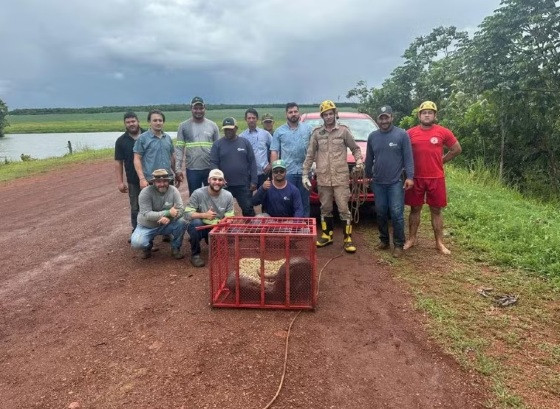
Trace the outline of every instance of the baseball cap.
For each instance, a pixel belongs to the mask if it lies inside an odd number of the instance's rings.
[[[209,178],[218,178],[225,179],[222,171],[218,169],[212,169],[209,173],[208,179]]]
[[[232,117],[228,117],[223,120],[222,129],[234,129],[237,127],[237,123],[235,119]]]
[[[273,169],[279,168],[286,169],[285,161],[281,160],[283,159],[279,159],[277,160],[272,162],[271,167]]]
[[[191,103],[191,107],[195,105],[200,104],[204,105],[204,101],[201,97],[197,96],[196,96],[192,98]]]
[[[378,109],[377,114],[377,118],[378,118],[383,115],[392,115],[393,112],[391,106],[387,105],[385,105]]]
[[[272,115],[268,113],[267,113],[265,114],[264,114],[262,118],[262,122],[273,121],[274,121],[274,119]]]

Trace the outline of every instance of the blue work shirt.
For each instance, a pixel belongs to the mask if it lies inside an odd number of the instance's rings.
[[[257,175],[260,175],[264,173],[264,168],[268,167],[269,161],[269,152],[272,140],[272,137],[269,132],[263,129],[257,127],[255,130],[251,131],[247,129],[240,134],[239,137],[242,137],[248,140],[251,144],[255,156],[257,167]]]
[[[134,145],[133,152],[142,156],[142,169],[146,180],[150,180],[153,171],[157,169],[166,169],[169,174],[174,174],[174,169],[171,168],[171,158],[174,153],[173,143],[170,136],[165,133],[159,138],[149,130],[140,135]]]
[[[365,172],[367,177],[372,178],[374,183],[381,184],[392,184],[401,180],[403,169],[406,173],[406,178],[410,179],[414,179],[414,164],[410,139],[407,133],[402,129],[392,125],[388,131],[384,131],[380,129],[372,132],[368,138],[365,165]]]
[[[288,174],[296,174],[301,175],[303,170],[303,163],[305,159],[310,138],[312,131],[310,124],[300,122],[297,128],[291,129],[287,123],[279,127],[274,133],[270,150],[278,152],[278,158],[284,160],[286,164],[286,170]]]

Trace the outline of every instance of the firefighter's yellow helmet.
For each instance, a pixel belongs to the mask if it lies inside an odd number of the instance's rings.
[[[336,106],[333,101],[329,100],[324,100],[320,105],[320,113],[321,115],[326,111],[333,109],[337,110],[336,109]]]
[[[435,112],[437,112],[437,107],[435,103],[431,101],[424,101],[420,106],[418,112],[420,112],[424,110],[432,110]]]

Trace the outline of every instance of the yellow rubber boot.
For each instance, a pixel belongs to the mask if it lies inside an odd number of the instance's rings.
[[[352,233],[352,226],[349,222],[345,227],[344,240],[344,250],[349,253],[355,253],[357,249],[356,248],[352,241],[351,235]]]
[[[333,243],[333,217],[321,217],[321,223],[322,233],[320,238],[316,242],[316,247],[323,247],[329,245]]]

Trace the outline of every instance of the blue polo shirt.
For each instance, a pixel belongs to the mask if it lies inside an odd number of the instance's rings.
[[[310,124],[300,122],[297,128],[291,129],[287,123],[279,127],[274,133],[270,150],[278,152],[279,157],[285,161],[286,165],[286,170],[288,174],[296,174],[301,175],[303,170],[303,163],[305,159],[308,145],[312,131]]]
[[[151,179],[152,172],[157,169],[166,169],[170,174],[174,174],[174,169],[171,168],[171,158],[174,153],[173,143],[170,136],[164,132],[161,138],[159,138],[150,131],[152,130],[148,130],[140,135],[134,145],[133,152],[142,155],[142,167],[144,176],[147,180]]]
[[[260,175],[264,173],[264,169],[269,163],[269,150],[271,145],[272,137],[269,132],[263,129],[257,127],[253,132],[247,129],[240,134],[239,137],[242,137],[248,140],[251,144],[255,156],[257,167],[257,175]]]

